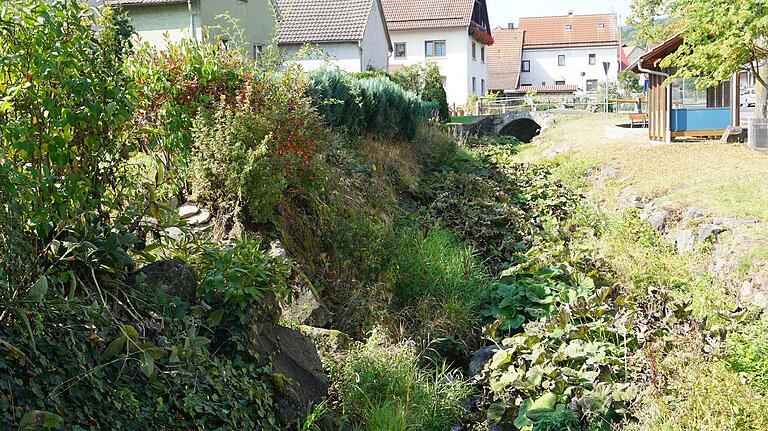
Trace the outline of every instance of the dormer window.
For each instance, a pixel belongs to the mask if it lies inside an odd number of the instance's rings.
[[[565,30],[570,30],[572,29],[572,25],[570,24],[565,24]]]
[[[597,28],[599,29],[603,29],[605,28],[605,24],[603,22],[599,22],[598,24],[597,22]]]

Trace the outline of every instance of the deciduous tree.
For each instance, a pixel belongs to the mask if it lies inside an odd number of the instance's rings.
[[[698,78],[697,85],[703,87],[715,85],[730,78],[733,74],[745,67],[752,71],[758,84],[757,117],[768,118],[768,101],[766,97],[768,90],[768,69],[765,65],[766,52],[764,48],[768,34],[768,2],[760,0],[633,0],[633,14],[630,19],[638,28],[642,37],[654,39],[664,32],[682,34],[683,44],[676,52],[663,60],[661,66],[678,68],[673,77]],[[661,27],[653,24],[660,17],[669,17],[668,23]]]

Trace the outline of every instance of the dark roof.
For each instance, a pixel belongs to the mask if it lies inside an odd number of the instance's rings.
[[[618,45],[619,39],[618,19],[616,14],[598,14],[594,15],[575,15],[520,18],[519,27],[525,31],[524,49],[582,46]]]
[[[488,52],[488,71],[489,89],[494,90],[512,90],[517,88],[519,81],[521,67],[523,44],[523,30],[519,29],[509,29],[497,28],[493,31],[495,44],[487,48]]]
[[[292,44],[334,42],[356,42],[362,40],[373,7],[378,7],[381,11],[381,5],[378,0],[275,0],[279,17],[278,42],[282,44]]]
[[[457,27],[468,27],[471,22],[474,8],[475,0],[382,0],[382,4],[390,30],[408,30]]]
[[[107,5],[134,6],[151,6],[155,5],[178,4],[186,4],[187,0],[106,0]]]

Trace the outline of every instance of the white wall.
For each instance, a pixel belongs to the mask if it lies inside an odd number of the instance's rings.
[[[481,80],[485,80],[487,88],[487,65],[480,61],[480,47],[478,43],[478,58],[474,62],[471,57],[471,38],[466,27],[459,28],[439,29],[404,31],[391,31],[390,35],[393,45],[400,42],[406,42],[406,58],[390,57],[390,64],[407,66],[427,61],[436,63],[440,69],[441,73],[446,79],[445,86],[448,103],[462,106],[466,104],[468,95],[471,91],[471,80],[474,75],[477,80],[477,91],[479,95]],[[425,43],[429,40],[446,40],[446,56],[439,58],[425,58]]]
[[[308,57],[290,59],[294,62],[302,66],[306,72],[326,67],[332,67],[337,66],[341,69],[350,72],[361,72],[361,49],[357,42],[348,42],[346,43],[329,43],[314,45],[323,51],[321,54],[314,53]],[[284,50],[289,55],[295,56],[304,45],[280,45],[280,48]]]
[[[575,48],[523,49],[523,61],[530,61],[530,72],[523,72],[521,68],[520,81],[521,85],[527,84],[536,85],[553,85],[558,81],[565,81],[565,85],[576,85],[584,91],[587,80],[596,79],[602,83],[606,79],[602,63],[606,61],[611,63],[608,79],[615,80],[619,69],[618,46],[610,46]],[[558,66],[558,55],[565,55],[565,66]],[[596,54],[596,60],[594,65],[589,65],[589,54]],[[585,76],[580,76],[583,71]]]
[[[364,33],[363,40],[361,44],[362,52],[362,66],[363,70],[376,69],[387,69],[389,62],[390,47],[384,22],[384,18],[377,0],[372,3],[372,8]]]
[[[482,45],[474,40],[473,38],[469,37],[467,41],[468,63],[468,75],[467,88],[469,89],[468,93],[471,92],[472,86],[472,77],[476,77],[476,89],[475,93],[479,96],[484,96],[483,87],[486,93],[488,89],[488,73],[487,60],[489,48],[485,46],[485,61],[482,60],[481,52],[484,45]],[[476,58],[473,60],[471,50],[473,41],[476,45]]]

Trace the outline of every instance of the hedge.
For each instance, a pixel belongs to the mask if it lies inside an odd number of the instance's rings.
[[[323,69],[310,73],[308,91],[320,113],[331,127],[344,127],[362,133],[366,133],[379,138],[391,138],[410,140],[415,136],[418,125],[429,118],[438,115],[438,105],[433,102],[424,102],[415,94],[407,91],[384,76],[358,78],[337,69]]]

